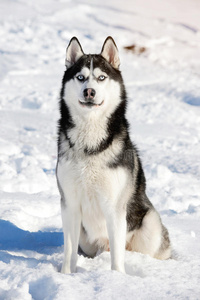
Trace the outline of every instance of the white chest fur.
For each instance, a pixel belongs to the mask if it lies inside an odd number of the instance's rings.
[[[71,160],[66,161],[65,159],[60,160],[58,164],[57,173],[59,183],[64,193],[66,206],[76,210],[81,210],[82,223],[86,230],[87,231],[90,242],[92,242],[100,238],[108,238],[108,235],[106,227],[105,214],[110,213],[117,207],[124,204],[123,200],[128,181],[128,171],[120,167],[113,169],[109,168],[105,163],[104,159],[104,155],[100,154],[99,155]]]

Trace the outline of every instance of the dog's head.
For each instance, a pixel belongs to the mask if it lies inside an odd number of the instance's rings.
[[[123,82],[119,68],[120,62],[118,54],[118,50],[114,40],[110,37],[107,38],[104,43],[100,55],[92,54],[85,55],[77,38],[73,36],[68,46],[66,52],[66,71],[63,78],[63,87],[61,92],[61,96],[64,100],[69,108],[76,114],[86,116],[91,112],[100,113],[112,113],[122,100],[123,99],[124,89]]]

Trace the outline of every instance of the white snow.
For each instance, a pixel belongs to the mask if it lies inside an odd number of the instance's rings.
[[[200,299],[200,51],[200,2],[196,0],[143,0],[103,1],[53,0],[36,1],[16,0],[1,0],[0,5],[0,299],[136,299]],[[104,253],[91,260],[79,254],[77,274],[65,275],[60,273],[63,254],[63,240],[60,211],[60,201],[55,179],[58,108],[58,100],[62,77],[65,67],[65,50],[70,39],[74,35],[78,37],[85,52],[99,53],[106,36],[112,35],[120,50],[121,66],[129,97],[128,116],[132,140],[138,145],[146,174],[148,195],[160,214],[169,231],[173,247],[173,258],[166,261],[160,261],[138,253],[126,252],[125,261],[126,275],[110,270],[110,253]],[[127,51],[122,47],[132,44],[147,48],[145,52],[139,56]]]

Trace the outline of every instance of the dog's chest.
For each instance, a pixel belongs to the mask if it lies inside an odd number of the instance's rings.
[[[103,118],[102,119],[96,118],[96,114],[91,114],[91,116],[87,119],[83,121],[78,119],[77,121],[76,119],[76,126],[68,131],[68,135],[71,141],[75,146],[75,152],[80,151],[84,151],[84,149],[95,149],[103,140],[107,138],[107,119]]]
[[[66,206],[69,207],[72,205],[77,208],[75,209],[81,210],[81,215],[82,223],[88,234],[88,236],[91,242],[98,238],[100,236],[107,236],[106,222],[105,221],[104,212],[105,208],[104,208],[108,192],[107,189],[107,184],[109,180],[108,172],[102,165],[99,160],[86,158],[84,159],[76,159],[69,161],[64,161],[59,163],[58,172],[58,179],[62,189],[65,195]]]
[[[127,172],[122,168],[112,169],[107,166],[101,157],[93,156],[86,158],[73,159],[69,161],[59,162],[58,179],[66,196],[67,206],[72,204],[68,201],[73,201],[73,206],[80,207],[82,216],[82,223],[86,230],[89,238],[91,242],[98,238],[100,236],[107,238],[107,232],[105,216],[109,209],[115,207],[121,199],[124,191],[127,185]]]
[[[109,181],[108,175],[104,167],[100,165],[100,162],[89,161],[84,167],[83,172],[81,178],[82,188],[84,197],[81,198],[82,223],[87,232],[89,240],[92,242],[101,236],[107,237],[107,231],[105,217],[105,205],[108,192],[107,189],[107,184],[105,183]]]
[[[96,205],[98,201],[98,198],[103,196],[105,193],[105,198],[108,191],[107,190],[107,185],[109,180],[110,182],[110,175],[112,178],[112,173],[107,166],[105,166],[103,161],[100,159],[96,159],[92,157],[93,158],[89,158],[83,159],[79,161],[75,161],[72,163],[74,171],[74,183],[78,180],[79,184],[79,188],[77,185],[77,187],[80,191],[81,189],[83,196],[84,194],[82,206],[84,206],[86,201],[90,203],[92,205]]]

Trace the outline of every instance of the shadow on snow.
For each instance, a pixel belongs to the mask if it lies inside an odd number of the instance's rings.
[[[19,228],[10,222],[4,220],[0,220],[0,250],[31,250],[36,251],[41,253],[45,253],[49,252],[50,248],[62,246],[63,244],[63,232],[41,232],[43,231],[33,232],[25,231]]]

